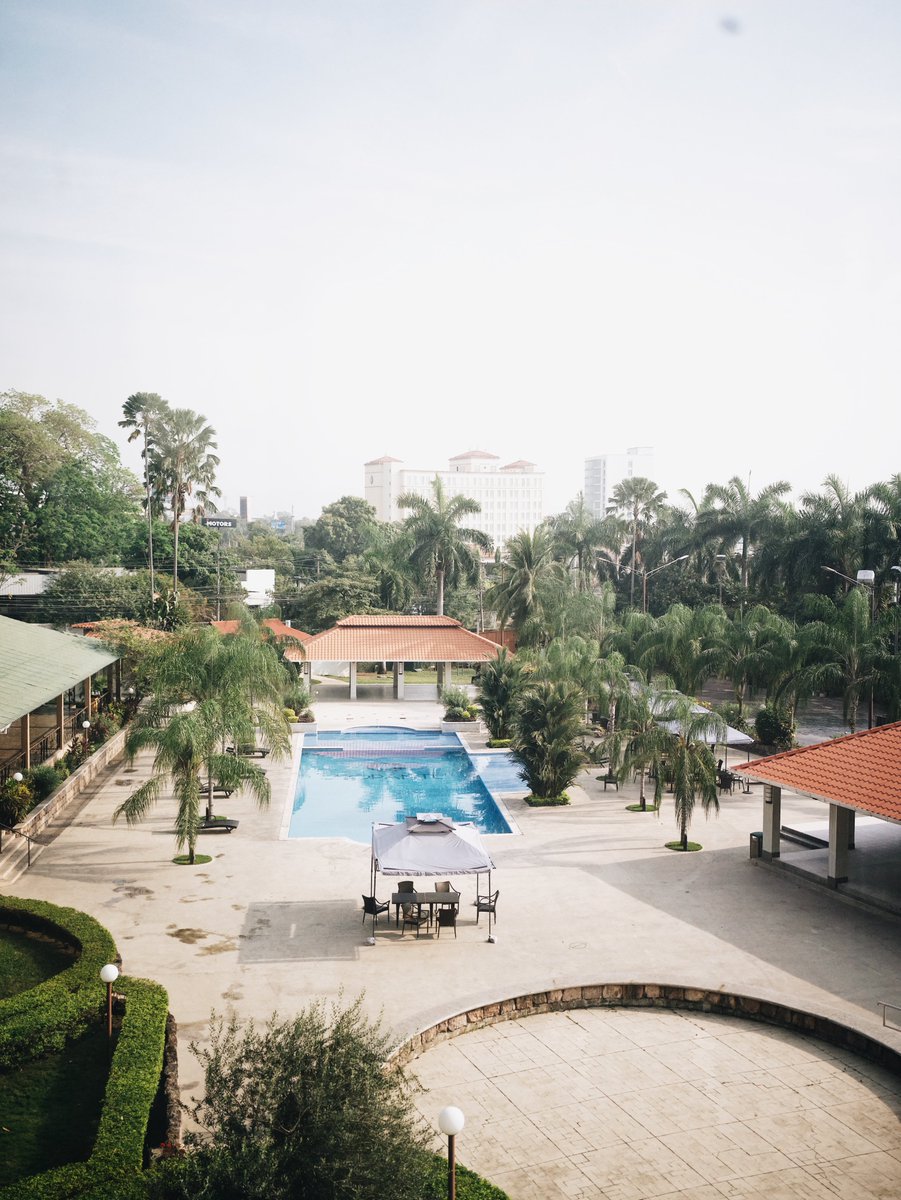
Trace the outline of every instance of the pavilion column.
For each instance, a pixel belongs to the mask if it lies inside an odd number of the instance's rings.
[[[349,662],[349,698],[354,701],[357,697],[357,662]]]
[[[92,717],[92,677],[90,674],[83,682],[84,704],[85,716],[89,721]]]
[[[404,662],[395,662],[393,665],[393,692],[394,698],[400,700],[404,699]]]
[[[65,719],[65,698],[62,692],[56,699],[56,750],[62,749],[63,744],[63,739]]]
[[[302,682],[312,696],[312,661],[303,661],[300,665],[300,670]]]
[[[765,783],[764,788],[763,823],[763,837],[762,856],[764,860],[770,861],[780,857],[781,805],[781,787]]]
[[[24,760],[24,767],[26,771],[31,767],[30,745],[31,747],[31,713],[26,713],[20,719],[20,745]]]
[[[849,842],[852,812],[848,809],[835,804],[829,804],[829,840],[827,881],[830,887],[834,887],[848,880]]]
[[[848,849],[855,849],[855,837],[856,825],[855,823],[856,811],[851,809],[847,810],[849,819],[848,834]]]

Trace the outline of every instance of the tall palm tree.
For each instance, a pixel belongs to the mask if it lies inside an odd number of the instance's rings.
[[[710,746],[725,737],[725,722],[716,714],[708,711],[696,712],[691,699],[677,692],[662,693],[658,698],[658,718],[670,732],[670,745],[666,753],[668,768],[672,780],[676,821],[679,827],[681,850],[688,851],[688,830],[692,817],[696,800],[700,800],[706,816],[711,807],[718,812],[716,765]]]
[[[212,819],[214,784],[233,789],[246,787],[261,805],[269,802],[270,790],[267,776],[259,766],[226,751],[226,743],[253,743],[260,735],[274,758],[285,756],[290,746],[290,731],[281,706],[290,678],[275,648],[266,642],[261,632],[250,621],[235,635],[223,636],[209,626],[195,626],[161,645],[152,658],[152,697],[136,716],[125,746],[130,760],[146,747],[155,751],[152,777],[127,798],[114,813],[114,820],[123,815],[130,826],[141,820],[159,797],[166,779],[171,780],[177,802],[176,833],[179,850],[187,846],[191,863],[194,859],[196,840],[202,824],[202,800],[206,791],[206,818]]]
[[[640,558],[640,542],[644,539],[647,523],[662,511],[666,498],[666,493],[657,490],[657,484],[644,477],[636,476],[624,480],[615,487],[612,495],[613,507],[628,517],[631,529],[630,582],[630,607],[634,607],[635,578]]]
[[[672,734],[660,724],[656,694],[638,668],[630,668],[628,675],[629,686],[620,692],[616,710],[616,724],[608,724],[608,730],[600,744],[600,751],[607,759],[614,774],[621,771],[627,776],[637,772],[639,777],[639,802],[641,811],[646,811],[645,773],[655,778],[654,805],[659,810],[664,784],[664,765],[667,754],[672,748]]]
[[[738,476],[734,476],[724,485],[709,484],[705,491],[697,519],[698,532],[702,537],[717,536],[721,541],[724,549],[730,550],[738,544],[740,555],[740,575],[742,588],[747,589],[750,556],[753,549],[766,534],[778,511],[780,498],[791,489],[786,481],[780,481],[764,488],[755,496]]]
[[[121,428],[131,430],[127,441],[132,442],[141,436],[143,440],[142,457],[144,468],[145,506],[148,528],[148,550],[151,598],[155,596],[155,575],[153,541],[153,516],[152,491],[150,472],[150,449],[154,446],[157,430],[163,425],[170,410],[168,405],[158,394],[140,392],[130,395],[123,406],[123,419],[118,422]]]
[[[398,508],[411,510],[403,525],[407,537],[411,562],[422,579],[436,581],[437,589],[436,615],[444,615],[445,584],[453,586],[462,580],[476,578],[479,562],[477,551],[491,552],[492,541],[482,530],[460,526],[460,521],[466,516],[478,514],[482,509],[477,501],[462,495],[447,496],[440,478],[436,476],[432,483],[433,495],[432,501],[410,491],[398,497]]]
[[[215,472],[220,460],[213,452],[217,447],[215,431],[200,414],[188,409],[170,409],[158,432],[155,446],[151,451],[151,460],[159,496],[168,503],[172,514],[173,546],[173,591],[177,596],[178,576],[179,525],[188,505],[188,500],[196,490],[195,512],[198,516],[205,511],[216,511],[211,498],[222,494],[215,484]]]
[[[583,494],[579,493],[577,497],[568,504],[564,512],[550,520],[551,535],[555,553],[575,572],[578,590],[585,591],[590,589],[595,569],[596,554],[604,539],[604,523],[595,517],[585,503]]]
[[[718,652],[718,669],[729,676],[733,684],[739,719],[743,713],[743,706],[747,688],[767,683],[780,668],[787,641],[792,631],[791,623],[763,605],[756,605],[744,613],[739,611],[714,631]]]
[[[524,530],[511,537],[507,544],[496,578],[486,591],[485,601],[496,613],[502,629],[509,622],[517,632],[530,620],[540,615],[542,594],[545,584],[563,581],[561,566],[553,560],[553,545],[546,529],[540,525],[532,532]]]
[[[828,620],[811,623],[806,630],[811,645],[814,661],[807,670],[816,684],[837,685],[842,686],[844,716],[852,733],[856,731],[858,710],[862,698],[869,693],[872,702],[873,691],[887,662],[886,647],[882,632],[871,618],[871,600],[862,587],[854,587]]]
[[[640,639],[636,647],[638,662],[649,674],[661,670],[672,676],[677,688],[695,697],[699,693],[707,679],[716,673],[722,662],[722,632],[727,621],[722,608],[718,605],[708,605],[696,609],[677,603],[657,620]]]

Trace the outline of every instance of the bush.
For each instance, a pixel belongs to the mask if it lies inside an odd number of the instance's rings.
[[[11,777],[0,785],[0,822],[8,826],[15,826],[33,807],[35,800],[35,794],[31,783],[25,779],[21,782],[16,781]]]
[[[487,742],[487,747],[493,749],[499,749],[511,747],[511,738],[490,738]]]
[[[513,752],[522,765],[522,776],[535,798],[555,798],[561,796],[578,775],[585,759],[577,740],[581,731],[584,704],[580,690],[572,684],[541,681],[525,691],[518,706],[514,724]]]
[[[755,719],[755,729],[758,740],[763,744],[777,747],[781,750],[786,750],[792,747],[794,739],[794,725],[789,712],[775,705],[768,704],[759,711]]]
[[[205,1096],[190,1110],[202,1133],[188,1135],[189,1152],[179,1167],[162,1172],[160,1196],[210,1200],[244,1197],[291,1200],[325,1197],[351,1200],[422,1200],[424,1179],[432,1161],[426,1150],[431,1135],[423,1127],[414,1105],[415,1082],[399,1064],[384,1066],[392,1041],[379,1022],[369,1022],[358,999],[347,1008],[315,1002],[292,1019],[280,1022],[274,1015],[262,1030],[250,1023],[240,1031],[235,1020],[213,1019],[209,1045],[192,1046],[205,1071]]]
[[[741,732],[746,733],[750,733],[749,724],[740,707],[736,702],[728,701],[714,706],[714,711],[718,713],[728,725]]]
[[[570,799],[568,794],[564,792],[558,796],[548,797],[541,797],[530,795],[525,798],[525,803],[531,807],[549,807],[570,805]]]
[[[441,700],[445,708],[444,717],[445,721],[471,721],[477,719],[477,711],[466,690],[460,687],[449,687],[442,690]]]
[[[39,803],[44,800],[56,790],[67,776],[53,765],[44,764],[30,769],[27,776],[34,793],[35,803]]]

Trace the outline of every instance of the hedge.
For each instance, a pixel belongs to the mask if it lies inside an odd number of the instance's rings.
[[[29,990],[0,1001],[0,1069],[5,1069],[62,1049],[67,1040],[81,1035],[96,1016],[106,993],[98,975],[102,966],[117,959],[117,950],[111,934],[88,914],[46,902],[0,896],[0,924],[36,931],[71,946],[79,955],[73,965]]]

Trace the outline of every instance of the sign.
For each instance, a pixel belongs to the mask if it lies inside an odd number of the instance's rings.
[[[204,527],[215,529],[233,529],[237,527],[237,519],[228,517],[203,517],[200,522]]]

